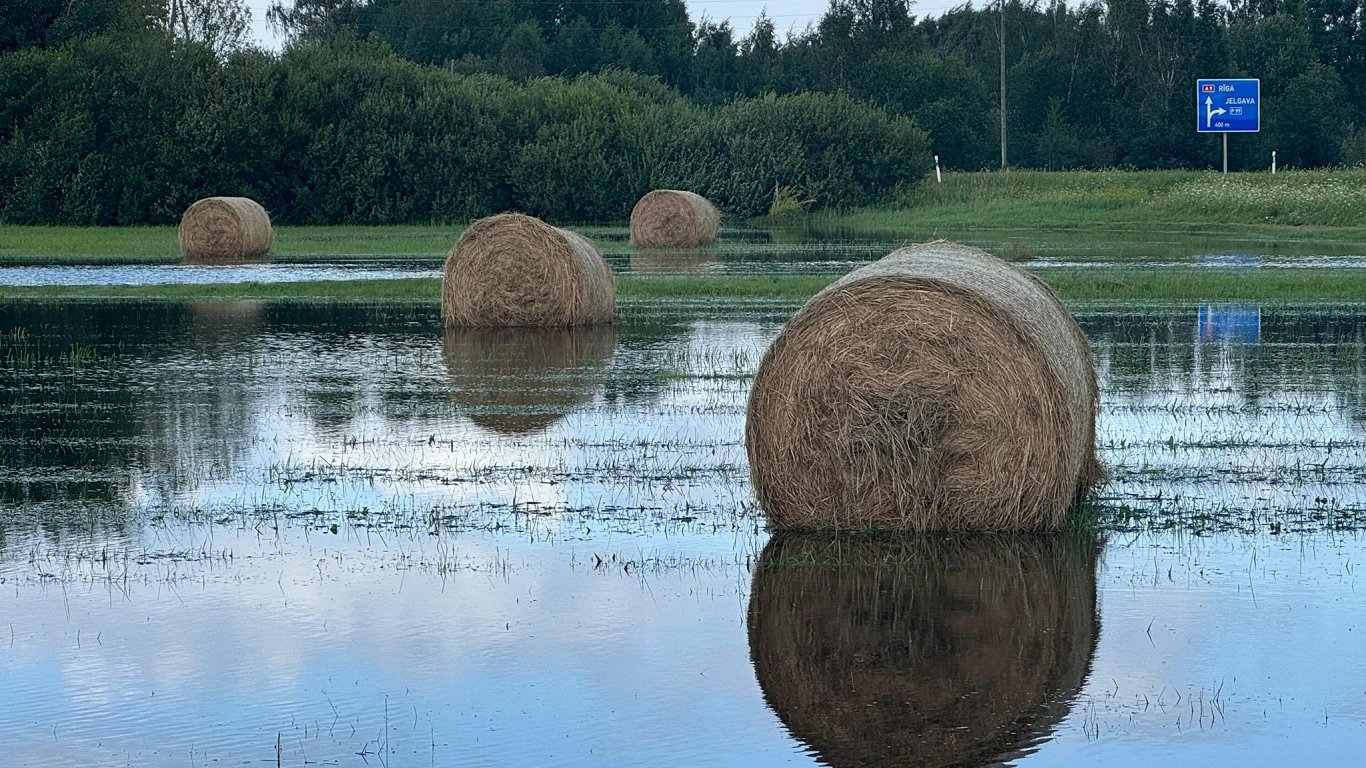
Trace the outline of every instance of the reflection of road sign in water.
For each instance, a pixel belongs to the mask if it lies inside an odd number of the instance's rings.
[[[1258,132],[1260,127],[1260,81],[1256,79],[1201,79],[1196,82],[1197,132]]]
[[[1199,308],[1198,317],[1198,339],[1202,341],[1228,341],[1240,343],[1260,343],[1261,319],[1260,308],[1253,306],[1218,306],[1204,305]]]

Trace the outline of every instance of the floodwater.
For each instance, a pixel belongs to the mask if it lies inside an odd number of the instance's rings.
[[[1366,269],[1366,253],[1359,242],[1333,239],[1279,240],[1262,235],[1202,234],[1107,228],[1052,232],[1042,241],[1037,230],[988,229],[968,234],[938,231],[894,232],[805,229],[727,229],[720,245],[688,250],[632,249],[619,229],[590,228],[585,231],[601,249],[607,262],[619,273],[646,277],[664,275],[841,275],[904,245],[948,237],[976,246],[1029,269],[1149,269],[1173,267],[1210,269],[1303,268]],[[385,256],[328,256],[311,251],[265,263],[211,266],[168,264],[54,265],[0,265],[0,286],[123,285],[163,285],[439,278],[445,252],[418,254],[409,250]],[[286,227],[278,232],[277,241],[288,246],[293,233]]]
[[[756,301],[714,306],[624,301],[618,327],[595,331],[443,332],[436,309],[241,301],[0,304],[0,762],[7,766],[415,765],[1027,765],[1354,764],[1366,739],[1366,603],[1356,591],[1366,547],[1366,307],[1096,306],[1075,309],[1095,349],[1104,389],[1098,434],[1111,474],[1094,536],[862,538],[770,537],[750,494],[742,438],[747,390],[762,353],[794,306]]]

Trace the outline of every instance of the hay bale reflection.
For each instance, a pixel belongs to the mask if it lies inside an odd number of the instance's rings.
[[[748,618],[751,659],[766,700],[792,734],[832,766],[973,765],[1002,758],[1038,742],[1064,715],[1088,672],[1098,633],[1095,572],[1096,545],[1062,535],[1007,536],[987,534],[893,538],[845,537],[812,534],[776,536],[764,549],[755,572]]]
[[[705,271],[719,265],[719,254],[713,250],[632,250],[629,259],[629,267],[632,274],[659,274],[682,273]]]
[[[258,327],[264,313],[265,302],[260,300],[222,299],[220,300],[203,300],[186,302],[185,307],[196,336],[206,340],[215,341],[227,338],[246,336]]]
[[[443,340],[443,355],[452,389],[450,399],[468,409],[468,417],[481,427],[503,435],[523,435],[544,430],[594,398],[603,380],[602,371],[613,356],[617,339],[614,328],[609,325],[566,328],[447,328]]]

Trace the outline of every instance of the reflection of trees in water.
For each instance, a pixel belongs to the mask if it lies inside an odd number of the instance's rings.
[[[804,535],[776,537],[765,547],[755,571],[748,619],[751,659],[766,700],[794,736],[833,766],[974,765],[1006,757],[1040,742],[1064,716],[1087,675],[1098,635],[1096,604],[1096,544],[1065,535],[1000,536],[993,535],[886,538]]]
[[[1224,338],[1209,343],[1199,340],[1199,314],[1194,308],[1170,312],[1085,314],[1078,317],[1096,352],[1107,390],[1141,394],[1185,389],[1223,376],[1248,407],[1256,407],[1271,392],[1286,390],[1332,392],[1344,412],[1353,420],[1366,421],[1366,399],[1363,395],[1363,351],[1366,347],[1366,314],[1338,309],[1319,311],[1262,309],[1259,343]]]
[[[11,302],[0,306],[0,467],[0,503],[15,506],[0,517],[12,525],[22,518],[54,532],[66,527],[87,528],[120,506],[129,486],[128,469],[140,445],[140,412],[145,396],[136,383],[133,361],[154,360],[165,351],[165,338],[159,331],[175,318],[174,310],[161,305],[80,303]]]
[[[447,328],[443,337],[443,355],[450,385],[450,396],[471,420],[488,430],[505,435],[521,435],[545,430],[577,408],[593,401],[605,378],[605,369],[616,349],[616,329],[609,325],[568,328]]]
[[[148,471],[143,476],[164,502],[170,500],[176,493],[193,489],[206,479],[227,476],[249,450],[253,441],[260,394],[253,389],[254,368],[252,346],[265,316],[265,303],[257,301],[221,300],[190,302],[183,305],[182,344],[146,371],[144,389],[151,394],[142,405],[145,453],[139,464]]]

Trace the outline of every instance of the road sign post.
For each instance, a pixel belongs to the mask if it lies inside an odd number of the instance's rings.
[[[1223,133],[1223,171],[1227,174],[1227,159],[1228,133],[1241,132],[1258,132],[1260,128],[1260,79],[1241,78],[1237,79],[1200,79],[1196,81],[1196,125],[1198,133]]]

